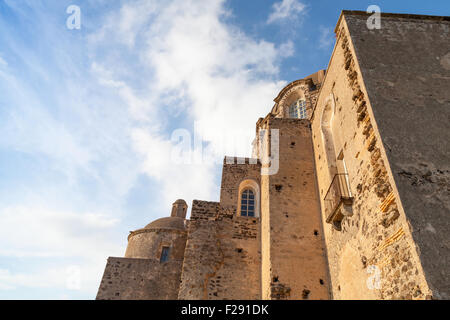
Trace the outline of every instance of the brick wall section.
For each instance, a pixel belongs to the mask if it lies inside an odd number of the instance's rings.
[[[267,129],[279,129],[279,172],[273,175],[262,176],[262,197],[263,201],[262,222],[263,242],[262,246],[263,254],[263,299],[329,299],[329,285],[325,247],[322,231],[320,211],[314,166],[314,160],[309,120],[272,118],[268,120]]]
[[[449,128],[450,108],[450,19],[414,17],[382,16],[382,29],[371,31],[364,27],[366,15],[347,15],[346,19],[373,112],[386,154],[408,221],[411,225],[412,235],[420,253],[420,258],[426,277],[436,299],[450,299],[450,216],[450,132]]]
[[[96,300],[164,300],[177,299],[180,280],[181,267],[182,261],[172,261],[161,263],[157,260],[153,259],[137,259],[109,257],[107,263],[97,296]]]
[[[260,299],[260,263],[259,240],[259,219],[255,218],[236,217],[234,209],[226,209],[216,202],[195,201],[193,203],[186,247],[179,295],[179,299]]]

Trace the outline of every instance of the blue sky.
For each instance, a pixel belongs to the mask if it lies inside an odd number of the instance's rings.
[[[385,12],[449,15],[449,1],[401,1],[211,0],[78,0],[0,0],[0,299],[94,299],[108,256],[123,256],[128,232],[141,227],[155,219],[169,214],[172,202],[181,197],[191,204],[193,199],[218,201],[223,155],[248,156],[256,119],[266,115],[273,105],[273,99],[285,84],[327,67],[334,43],[333,31],[341,9],[366,10],[369,5],[376,4]],[[173,151],[179,135],[190,133],[193,142],[194,123],[203,137],[203,152],[212,156],[209,160],[180,162],[174,160]],[[66,25],[68,5],[77,4],[81,10],[81,28],[70,30]],[[193,149],[193,159],[201,153],[199,149]]]

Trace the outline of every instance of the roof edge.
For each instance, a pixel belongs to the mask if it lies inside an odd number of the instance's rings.
[[[276,103],[278,103],[288,90],[297,85],[303,84],[310,83],[316,84],[316,82],[313,77],[319,76],[320,73],[323,73],[321,79],[322,81],[318,81],[317,83],[322,83],[327,70],[325,69],[319,69],[318,71],[301,79],[295,80],[286,85],[279,93],[275,99],[273,101]]]
[[[428,20],[437,21],[449,21],[450,23],[450,16],[425,15],[415,14],[390,13],[386,12],[381,12],[381,17],[403,18],[406,19]],[[365,11],[353,10],[342,10],[335,29],[335,34],[343,16],[346,15],[352,15],[369,16],[373,14],[373,12],[369,13]]]
[[[297,85],[306,83],[312,81],[312,79],[310,78],[302,78],[304,79],[299,79],[291,82],[283,88],[277,96],[273,101],[276,103],[278,103],[281,99],[281,98],[288,90]]]

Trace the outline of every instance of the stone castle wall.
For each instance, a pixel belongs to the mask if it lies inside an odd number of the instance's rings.
[[[260,126],[269,130],[271,135],[277,134],[273,130],[279,130],[279,170],[275,174],[262,176],[262,200],[263,204],[261,213],[262,235],[262,293],[264,299],[329,299],[329,280],[327,268],[325,245],[323,237],[319,203],[316,182],[310,124],[309,120],[273,118],[269,118]]]
[[[440,17],[382,14],[382,30],[368,30],[366,13],[344,11],[336,27],[337,41],[325,78],[322,71],[291,83],[280,92],[271,113],[257,122],[253,156],[259,156],[260,140],[259,129],[267,129],[265,139],[273,146],[271,138],[279,131],[278,170],[269,175],[261,174],[267,167],[256,159],[226,158],[223,165],[220,202],[193,201],[190,222],[184,223],[187,206],[183,199],[174,202],[175,217],[160,219],[130,234],[126,258],[109,258],[98,294],[97,299],[395,299],[450,298],[450,246],[449,240],[450,176],[449,132],[450,74],[450,22]],[[253,188],[258,203],[255,217],[240,217],[240,193],[246,188]],[[298,99],[305,99],[308,115],[304,120],[287,118],[288,107]],[[162,246],[171,246],[170,262],[159,262]],[[337,210],[329,210],[336,198],[340,204]]]
[[[231,209],[232,211],[237,212],[239,192],[239,188],[242,182],[248,180],[252,180],[258,185],[260,184],[261,168],[260,162],[255,159],[231,157],[226,157],[224,161],[222,172],[222,176],[220,194],[220,203],[222,207]]]
[[[192,299],[196,300],[207,299],[242,299],[247,300],[260,299],[260,276],[259,219],[236,216],[234,210],[224,208],[217,202],[194,201],[191,214],[189,233],[186,248],[179,295],[178,299]]]
[[[339,129],[333,131],[335,160],[339,155],[343,156],[347,169],[350,189],[354,198],[351,208],[352,215],[343,217],[341,230],[337,230],[325,222],[327,217],[323,211],[324,227],[334,299],[425,299],[430,293],[411,233],[409,222],[400,204],[399,194],[396,187],[379,131],[358,62],[345,19],[338,26],[338,39],[318,101],[312,122],[312,130],[322,211],[325,206],[324,200],[334,175],[330,171],[330,144],[326,139],[322,127],[328,118],[327,110],[332,110],[334,127]],[[374,282],[378,277],[379,283]]]
[[[96,299],[99,300],[172,300],[177,299],[180,280],[182,261],[169,261],[161,264],[159,260],[155,259],[145,259],[109,257],[107,263]]]
[[[450,216],[450,132],[449,128],[450,112],[450,20],[442,17],[427,17],[388,15],[382,15],[381,29],[371,31],[363,27],[367,18],[363,15],[352,14],[346,17],[355,53],[371,104],[373,114],[386,154],[386,163],[393,175],[402,207],[405,212],[426,278],[435,298],[450,299]]]
[[[260,163],[254,159],[230,157],[224,159],[221,188],[220,203],[214,202],[194,201],[192,208],[181,283],[179,297],[181,299],[260,299],[261,274],[260,257],[260,228],[259,217],[242,217],[237,215],[239,196],[239,187],[243,181],[252,181],[258,186],[260,182]]]

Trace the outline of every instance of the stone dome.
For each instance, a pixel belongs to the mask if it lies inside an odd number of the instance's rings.
[[[150,223],[142,229],[168,229],[185,230],[185,221],[183,218],[177,217],[165,217],[156,220]]]

